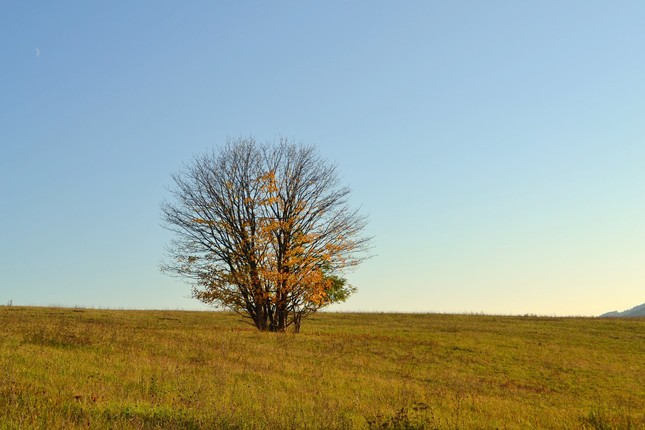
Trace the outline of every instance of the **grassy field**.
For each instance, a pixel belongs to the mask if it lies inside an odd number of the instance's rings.
[[[259,333],[232,314],[209,312],[147,311],[9,307],[0,307],[0,429],[114,428],[119,429],[317,429],[405,428],[474,429],[578,428],[601,429],[645,428],[645,319],[538,318],[471,315],[365,314],[317,314],[304,323],[301,335]]]

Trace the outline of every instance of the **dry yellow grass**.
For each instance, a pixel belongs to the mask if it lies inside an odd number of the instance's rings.
[[[361,314],[319,314],[306,321],[300,335],[259,333],[232,314],[207,312],[151,311],[0,307],[0,429],[69,428],[179,429],[420,428],[596,428],[645,428],[645,319],[621,320],[611,319],[511,317],[471,315]]]

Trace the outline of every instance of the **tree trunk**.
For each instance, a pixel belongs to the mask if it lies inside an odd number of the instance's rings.
[[[257,328],[261,331],[267,331],[268,327],[268,319],[264,309],[263,305],[257,302],[256,303],[256,309],[254,321]]]
[[[301,324],[302,318],[302,313],[300,312],[294,312],[294,319],[293,321],[294,333],[300,333]]]
[[[279,304],[278,307],[278,326],[280,331],[286,331],[288,312],[287,314],[286,306],[283,304]]]

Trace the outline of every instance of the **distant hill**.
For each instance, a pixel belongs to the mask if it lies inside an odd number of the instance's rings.
[[[600,315],[600,317],[645,317],[645,303],[622,312],[613,311]]]

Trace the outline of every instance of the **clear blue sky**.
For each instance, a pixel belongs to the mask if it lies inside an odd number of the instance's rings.
[[[516,314],[595,315],[645,302],[645,1],[402,1],[36,2],[5,0],[0,7],[0,303],[137,308],[205,308],[189,296],[189,286],[157,270],[170,235],[160,227],[160,203],[166,196],[171,174],[194,156],[233,137],[252,134],[259,140],[272,140],[281,135],[317,145],[324,156],[337,164],[345,182],[353,188],[353,203],[370,216],[369,233],[375,236],[374,257],[348,277],[360,292],[335,310],[469,312]]]

